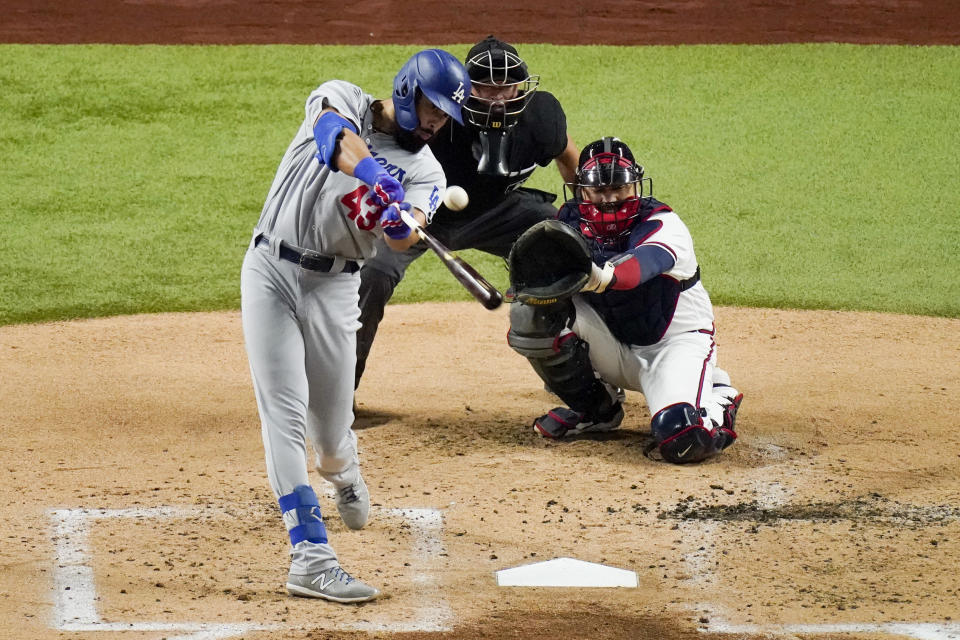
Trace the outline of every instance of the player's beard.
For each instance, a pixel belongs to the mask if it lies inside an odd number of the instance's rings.
[[[395,134],[395,140],[400,147],[406,151],[415,153],[421,150],[432,138],[425,140],[418,136],[415,131],[410,131],[397,126]]]

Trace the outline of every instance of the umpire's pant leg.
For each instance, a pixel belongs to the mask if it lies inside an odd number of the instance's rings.
[[[402,252],[397,252],[390,249],[381,238],[376,243],[376,256],[366,261],[360,272],[359,300],[361,325],[356,337],[356,359],[354,389],[356,389],[365,370],[366,363],[386,307],[395,289],[404,276],[407,267],[427,249],[423,244],[419,243]]]
[[[357,333],[355,374],[354,389],[356,389],[365,370],[366,362],[378,329],[379,324],[383,317],[386,305],[399,281],[394,279],[387,274],[373,267],[365,266],[360,272],[359,302],[361,311],[360,320],[361,326]]]

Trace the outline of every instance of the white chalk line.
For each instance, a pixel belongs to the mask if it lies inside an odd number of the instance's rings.
[[[108,622],[101,619],[97,607],[98,598],[88,541],[91,522],[101,519],[122,518],[160,519],[203,516],[217,517],[229,514],[224,510],[171,507],[139,508],[124,509],[55,509],[48,511],[53,522],[54,564],[54,597],[52,627],[64,631],[94,631],[183,632],[170,640],[217,640],[239,636],[251,631],[293,628],[270,624],[248,623],[159,622],[150,621]],[[428,631],[447,631],[453,619],[452,609],[441,596],[436,576],[430,572],[431,564],[446,551],[442,542],[443,514],[439,510],[427,508],[381,509],[384,516],[405,519],[414,532],[410,563],[414,581],[420,586],[417,592],[426,604],[416,611],[415,621],[366,621],[336,624],[334,628],[342,630],[399,632]]]

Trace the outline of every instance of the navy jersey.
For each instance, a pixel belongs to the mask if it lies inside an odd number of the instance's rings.
[[[613,335],[623,343],[637,345],[650,345],[658,342],[666,336],[686,331],[712,331],[714,318],[709,296],[697,277],[699,270],[690,233],[685,224],[669,206],[653,198],[645,198],[641,204],[640,213],[629,234],[612,247],[591,241],[594,262],[601,266],[616,256],[633,251],[643,246],[655,246],[669,253],[673,260],[670,267],[661,273],[646,273],[637,288],[623,290],[609,289],[601,293],[583,293],[584,298],[602,317]],[[579,211],[575,202],[569,200],[557,214],[560,220],[581,232]]]
[[[504,196],[522,185],[538,166],[546,166],[567,147],[567,131],[565,115],[559,101],[550,92],[536,91],[507,138],[506,163],[510,173],[506,176],[477,174],[481,151],[477,129],[469,125],[459,125],[451,119],[430,143],[430,148],[444,170],[447,184],[462,186],[470,196],[469,205],[460,212],[452,212],[442,205],[437,212],[438,216],[471,217],[491,208],[503,200]]]

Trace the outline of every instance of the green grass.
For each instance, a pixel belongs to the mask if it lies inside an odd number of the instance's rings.
[[[523,44],[520,51],[566,108],[571,133],[580,145],[603,135],[618,135],[632,146],[654,181],[654,194],[676,208],[693,232],[707,287],[716,303],[751,306],[872,310],[960,317],[960,81],[960,48],[832,45],[648,47],[566,47]],[[239,306],[239,264],[279,159],[301,120],[305,97],[322,79],[349,79],[377,96],[388,96],[394,71],[416,47],[261,46],[257,47],[5,46],[0,46],[0,220],[0,324],[156,311],[230,309]],[[469,299],[430,254],[413,264],[394,301]],[[502,261],[470,250],[462,254],[499,286],[507,283]],[[528,185],[561,194],[559,176],[552,165],[536,172]],[[461,57],[468,45],[446,47]]]

